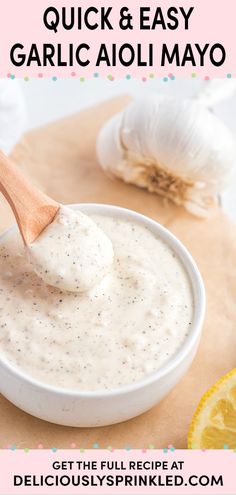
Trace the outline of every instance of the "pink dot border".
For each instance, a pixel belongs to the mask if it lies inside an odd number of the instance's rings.
[[[85,78],[84,76],[79,74],[74,71],[68,73],[68,76],[61,78],[55,75],[51,77],[44,78],[44,74],[41,72],[39,72],[37,77],[33,77],[31,78],[27,75],[18,79],[22,79],[26,82],[29,82],[30,80],[41,79],[48,79],[54,82],[58,81],[60,79],[72,78],[78,80],[82,83],[95,78],[97,79],[100,78],[100,74],[97,72],[92,73],[90,77]],[[170,73],[163,77],[159,77],[158,74],[151,73],[146,76],[140,79],[143,83],[154,80],[161,80],[166,83],[169,82],[174,81],[178,78],[172,73]],[[106,76],[101,78],[112,82],[119,79],[125,79],[129,82],[132,78],[137,79],[129,74],[123,77],[117,79],[111,73]],[[5,77],[12,80],[14,80],[18,77],[14,74],[9,72]],[[236,78],[232,73],[228,73],[224,75],[226,79]],[[192,72],[189,77],[194,79],[198,78],[197,72]],[[200,79],[207,81],[211,79],[208,75],[200,76]]]

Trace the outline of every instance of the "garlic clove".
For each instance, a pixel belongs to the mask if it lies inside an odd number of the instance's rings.
[[[199,205],[199,204],[189,201],[185,201],[184,204],[185,209],[192,214],[199,217],[203,218],[207,218],[209,215],[209,208],[207,209],[204,207]]]
[[[20,138],[25,128],[26,116],[25,106],[22,93],[17,81],[12,84],[12,81],[8,79],[0,79],[0,149],[9,154]]]
[[[107,172],[128,182],[147,189],[171,200],[177,204],[182,204],[191,212],[202,216],[216,204],[215,197],[232,179],[232,175],[235,170],[236,152],[235,140],[228,128],[209,110],[196,100],[179,99],[160,95],[153,96],[134,101],[128,105],[124,111],[111,119],[102,130],[97,141],[98,158],[101,165]]]
[[[209,108],[211,108],[220,103],[230,98],[234,94],[236,93],[236,81],[233,77],[232,79],[213,79],[208,81],[207,84],[205,82],[203,89],[196,95],[196,99],[202,104]]]

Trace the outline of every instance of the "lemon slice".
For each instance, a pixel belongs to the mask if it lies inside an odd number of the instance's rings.
[[[225,448],[236,449],[236,367],[232,371],[225,375],[210,388],[204,395],[200,401],[191,423],[188,436],[188,448],[193,449],[221,449]]]

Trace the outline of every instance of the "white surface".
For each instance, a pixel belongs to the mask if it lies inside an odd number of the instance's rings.
[[[27,109],[27,129],[37,127],[49,122],[78,111],[83,108],[93,105],[103,100],[111,98],[116,95],[123,94],[130,94],[134,96],[147,93],[154,91],[170,94],[174,94],[183,97],[194,95],[208,83],[196,79],[188,80],[177,80],[165,82],[155,79],[149,80],[145,83],[139,80],[118,80],[112,81],[96,78],[82,82],[77,79],[58,79],[57,81],[32,79],[27,82],[23,80],[18,81],[24,95]],[[233,131],[236,139],[236,95],[229,100],[218,105],[214,110]],[[232,218],[236,219],[236,178],[230,189],[223,196],[222,201],[224,209]],[[17,84],[15,80],[10,83]]]
[[[18,85],[12,84],[9,79],[5,78],[6,79],[0,79],[0,148],[4,153],[9,154],[16,144],[21,137],[25,124],[25,112],[24,103],[20,89]]]

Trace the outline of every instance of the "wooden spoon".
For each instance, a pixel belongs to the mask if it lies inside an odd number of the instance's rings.
[[[19,227],[23,240],[26,245],[33,243],[41,233],[53,220],[60,207],[59,203],[58,203],[40,191],[27,180],[21,173],[15,165],[11,162],[9,158],[0,151],[0,191],[2,192],[12,209]]]

